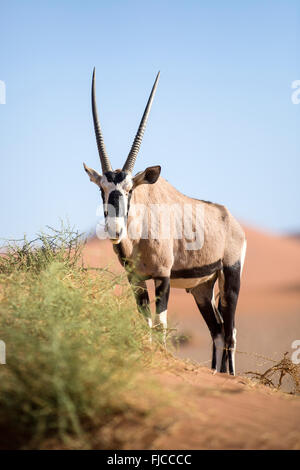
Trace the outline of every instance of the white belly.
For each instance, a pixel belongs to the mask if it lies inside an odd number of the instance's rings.
[[[186,289],[190,289],[211,279],[215,276],[215,272],[211,275],[206,276],[199,278],[185,278],[171,279],[170,282],[171,287],[178,288]]]

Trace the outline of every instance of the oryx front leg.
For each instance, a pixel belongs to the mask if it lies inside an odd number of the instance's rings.
[[[167,309],[169,297],[170,289],[170,278],[165,277],[163,278],[158,278],[154,280],[155,284],[156,313],[155,318],[155,327],[161,329],[163,332],[163,341],[166,346],[166,340],[167,318]]]
[[[143,316],[148,324],[149,328],[152,328],[152,317],[150,307],[150,302],[146,282],[142,280],[138,281],[133,278],[132,276],[128,276],[129,281],[132,286],[134,292],[137,305],[139,311]]]

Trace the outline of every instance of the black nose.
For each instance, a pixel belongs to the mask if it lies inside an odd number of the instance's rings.
[[[120,231],[116,231],[116,238],[120,238],[122,234],[123,230],[121,227]]]
[[[123,228],[122,228],[118,231],[113,231],[109,230],[109,234],[110,238],[114,239],[118,239],[122,236],[123,230]]]

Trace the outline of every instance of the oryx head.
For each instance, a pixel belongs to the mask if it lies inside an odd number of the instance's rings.
[[[102,197],[106,227],[109,237],[113,243],[119,243],[126,235],[126,231],[127,219],[132,191],[140,184],[152,184],[156,182],[160,175],[161,167],[157,166],[149,167],[134,176],[132,174],[133,168],[139,151],[153,99],[159,79],[159,72],[156,78],[136,135],[130,151],[122,170],[113,170],[110,163],[105,147],[97,112],[95,89],[95,70],[94,68],[92,83],[92,109],[94,126],[99,155],[102,169],[102,175],[83,164],[86,171],[91,181],[95,183],[100,188]]]

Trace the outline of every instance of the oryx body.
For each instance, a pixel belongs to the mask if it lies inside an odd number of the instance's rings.
[[[152,323],[148,292],[145,281],[151,279],[155,281],[156,309],[155,323],[167,327],[167,309],[170,287],[183,288],[192,293],[211,334],[213,341],[212,368],[220,372],[235,372],[234,358],[236,343],[236,333],[234,320],[240,285],[240,278],[244,260],[246,247],[245,235],[240,225],[224,206],[188,197],[179,192],[160,175],[160,166],[150,167],[134,176],[132,174],[133,166],[139,149],[158,80],[157,76],[137,134],[131,150],[122,170],[113,171],[106,153],[98,119],[95,100],[95,75],[93,75],[92,100],[94,123],[103,176],[84,165],[90,179],[101,188],[107,232],[113,243],[114,249],[128,273],[128,278],[134,289],[139,311],[145,316],[151,328]],[[214,298],[214,286],[218,279],[220,298],[216,307]]]

